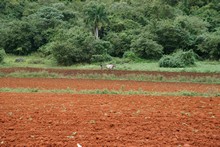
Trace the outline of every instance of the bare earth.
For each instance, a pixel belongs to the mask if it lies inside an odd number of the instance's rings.
[[[205,97],[171,96],[117,95],[55,94],[51,93],[10,93],[2,92],[0,95],[0,146],[76,146],[78,142],[81,146],[165,146],[211,146],[220,146],[220,97],[204,98]],[[210,84],[176,83],[165,83],[125,81],[89,80],[55,79],[42,79],[38,78],[34,79],[29,78],[25,79],[21,78],[0,78],[0,87],[20,88],[61,89],[69,88],[78,90],[91,89],[113,89],[117,90],[123,87],[126,90],[135,90],[142,89],[147,91],[164,92],[188,91],[203,92],[211,92],[220,90],[220,85]]]
[[[35,78],[0,78],[0,88],[6,87],[11,88],[29,88],[50,89],[66,89],[68,88],[78,90],[90,90],[99,89],[120,90],[120,89],[127,90],[139,90],[141,89],[145,91],[156,92],[177,92],[181,91],[204,92],[208,93],[219,92],[220,90],[220,84],[208,84],[190,83],[186,83],[164,82],[149,82],[127,81],[120,81],[114,80],[116,81],[108,80],[97,80],[75,79],[55,79]]]
[[[186,72],[168,72],[150,71],[132,71],[114,70],[82,70],[64,69],[57,69],[39,68],[32,68],[26,67],[28,68],[21,67],[17,67],[19,68],[0,68],[0,72],[5,73],[10,73],[19,71],[36,72],[42,71],[46,71],[50,73],[57,73],[65,75],[69,75],[84,74],[111,74],[119,76],[130,75],[128,74],[136,75],[140,74],[144,75],[158,75],[166,77],[177,77],[181,76],[190,77],[215,77],[220,78],[220,73],[204,73]]]
[[[220,146],[220,98],[215,98],[211,99],[198,97],[178,97],[146,96],[131,96],[109,95],[82,95],[60,94],[46,94],[40,93],[36,94],[8,93],[0,93],[0,130],[1,134],[0,139],[1,146],[66,146],[74,146],[78,143],[84,146],[179,146]]]

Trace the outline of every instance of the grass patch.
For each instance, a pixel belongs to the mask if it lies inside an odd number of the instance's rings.
[[[133,90],[125,91],[123,89],[117,90],[102,89],[86,90],[82,90],[76,91],[78,90],[68,88],[66,89],[53,89],[47,90],[36,88],[0,88],[0,92],[7,92],[26,93],[60,93],[79,94],[96,94],[121,95],[137,95],[156,96],[187,96],[194,97],[192,96],[210,97],[219,97],[220,95],[220,93],[219,92],[209,93],[202,93],[189,91],[171,92],[154,92],[144,91],[141,89],[137,90]]]
[[[0,88],[0,92],[10,92],[25,93],[32,93],[41,92],[43,91],[38,88]]]
[[[8,74],[5,74],[4,77],[9,77],[24,78],[62,78],[65,77],[60,74],[47,72],[48,71],[35,72],[19,71],[11,73]],[[1,73],[0,75],[1,77]]]
[[[187,67],[183,68],[163,68],[159,67],[159,65],[158,61],[155,61],[141,60],[137,62],[128,62],[118,58],[116,61],[116,59],[110,62],[115,64],[116,64],[116,70],[129,70],[150,71],[158,71],[179,72],[195,72],[208,73],[220,73],[220,62],[218,61],[200,61],[196,62],[194,66]],[[100,69],[100,63],[86,64],[77,64],[70,66],[66,67],[62,66],[58,66],[56,65],[56,61],[51,57],[41,57],[41,56],[37,54],[33,54],[28,56],[23,56],[7,55],[4,60],[4,64],[0,64],[0,68],[11,67],[35,67],[44,68],[73,69]],[[26,61],[25,62],[17,63],[14,61],[18,58],[22,58]],[[106,62],[105,64],[110,63]]]
[[[49,71],[34,72],[20,71],[16,71],[18,72],[8,73],[10,74],[0,73],[0,77],[7,77],[26,78],[58,78],[77,79],[90,79],[109,80],[124,80],[141,81],[160,82],[184,82],[199,83],[216,84],[220,84],[220,79],[217,77],[208,77],[210,76],[202,77],[193,77],[181,76],[168,78],[164,76],[160,75],[154,75],[138,74],[140,75],[130,74],[121,76],[117,76],[113,74],[85,74],[67,75],[65,76],[61,74],[48,72]]]
[[[217,77],[212,77],[208,76],[204,77],[193,77],[181,76],[168,78],[162,75],[154,75],[138,74],[140,75],[132,74],[120,76],[117,76],[113,74],[78,74],[74,76],[71,78],[82,79],[95,79],[112,80],[125,80],[142,81],[160,82],[186,82],[199,83],[216,84],[220,84],[220,79]]]

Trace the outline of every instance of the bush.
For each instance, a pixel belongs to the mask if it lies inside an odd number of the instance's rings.
[[[56,60],[59,65],[69,66],[75,63],[88,62],[90,62],[92,57],[92,53],[90,53],[85,47],[84,49],[76,47],[75,45],[69,42],[62,42],[60,43],[56,43],[53,47],[53,56],[54,56]],[[89,48],[90,52],[92,49],[90,50]]]
[[[30,64],[45,64],[45,62],[43,60],[39,59],[35,59],[28,62]]]
[[[15,61],[17,63],[25,62],[25,59],[23,58],[16,58]]]
[[[134,61],[135,60],[139,58],[137,56],[134,52],[130,51],[126,51],[123,56],[123,58],[129,59]]]
[[[198,36],[197,41],[196,39],[197,48],[196,53],[202,57],[202,58],[207,59],[217,60],[220,59],[220,37],[218,33],[217,32],[215,33],[211,33],[205,34]]]
[[[196,56],[194,52],[192,50],[184,52],[185,51],[180,50],[176,52],[171,55],[166,55],[162,57],[159,61],[159,66],[162,67],[166,67],[179,68],[188,66],[196,64],[195,63],[195,56]]]
[[[52,49],[54,45],[54,42],[49,42],[51,43],[48,43],[42,46],[38,49],[38,52],[42,54],[44,57],[48,56],[52,54]]]
[[[177,26],[181,27],[181,28],[186,30],[192,35],[196,35],[201,34],[207,31],[208,29],[209,23],[198,17],[194,16],[179,16],[175,18],[174,23]]]
[[[95,51],[95,53],[99,55],[106,54],[112,49],[112,44],[108,41],[104,41],[100,39],[97,39],[93,41],[92,46]]]
[[[96,54],[95,53],[95,49],[93,44],[95,39],[93,35],[88,32],[76,28],[72,28],[68,30],[64,30],[57,35],[57,40],[52,45],[52,53],[56,60],[58,64],[68,66],[74,64],[74,63],[91,62],[92,55]]]
[[[73,46],[69,43],[56,43],[53,47],[53,56],[54,56],[56,60],[59,65],[63,65],[68,66],[73,64],[74,63],[73,59],[74,55],[74,50]]]
[[[132,49],[137,56],[141,58],[148,59],[159,59],[162,55],[163,51],[163,47],[157,43],[157,42],[150,39],[148,39],[143,37],[141,38],[135,39],[133,40],[131,45]]]
[[[4,59],[5,53],[4,49],[1,49],[0,47],[0,63],[2,63]]]
[[[18,55],[26,55],[32,52],[37,50],[38,46],[36,42],[35,41],[35,37],[37,37],[37,34],[34,32],[36,31],[34,27],[30,24],[28,22],[20,21],[13,21],[9,23],[8,24],[8,25],[3,28],[5,29],[1,29],[0,32],[3,36],[0,40],[0,43],[3,48],[4,48],[6,53],[10,53]]]
[[[159,61],[159,66],[162,67],[172,67],[170,66],[174,64],[170,63],[172,62],[171,59],[172,61],[172,57],[168,55],[166,55],[162,57]]]
[[[108,52],[111,56],[118,57],[122,57],[124,53],[125,52],[129,50],[130,50],[131,40],[133,39],[133,35],[128,31],[123,31],[125,32],[116,33],[112,33],[112,32],[108,34],[105,38],[105,40],[107,40],[111,42],[112,46],[112,47]]]
[[[164,50],[163,50],[165,54],[169,54],[174,52],[175,50],[180,48],[184,49],[188,48],[191,44],[190,37],[190,33],[185,29],[177,25],[176,25],[171,21],[162,21],[158,23],[158,28],[156,31],[157,37],[158,35],[157,42],[164,47]]]
[[[100,62],[111,61],[112,59],[112,57],[111,56],[107,54],[102,54],[104,55],[92,55],[91,61],[94,62]]]

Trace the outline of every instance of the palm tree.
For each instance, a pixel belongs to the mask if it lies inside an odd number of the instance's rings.
[[[107,13],[105,9],[105,5],[103,3],[99,3],[92,1],[93,2],[89,2],[86,6],[85,5],[84,12],[86,16],[86,20],[85,18],[87,24],[90,25],[90,28],[91,26],[96,39],[99,39],[99,31],[105,22],[106,23],[108,21],[107,17]]]

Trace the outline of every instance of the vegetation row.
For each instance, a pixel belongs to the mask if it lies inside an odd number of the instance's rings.
[[[65,75],[54,73],[50,73],[46,71],[38,72],[31,72],[23,71],[19,71],[17,72],[13,72],[8,74],[0,72],[0,77],[7,77],[26,78],[59,78],[78,79],[90,79],[109,80],[125,80],[142,81],[161,82],[186,82],[199,83],[216,84],[220,84],[220,80],[219,78],[215,76],[195,77],[184,76],[170,77],[166,77],[162,75],[154,75],[138,74],[140,75],[132,74],[118,76],[113,74],[83,74],[69,75]]]
[[[48,58],[54,58],[59,65],[72,65],[78,63],[86,63],[111,61],[113,57],[125,58],[129,60],[148,59],[158,60],[161,67],[184,67],[194,64],[195,59],[203,60],[207,59],[212,60],[220,60],[220,4],[219,0],[1,0],[0,7],[0,62],[3,61],[5,53],[17,55],[26,55],[37,52],[43,57]]]
[[[79,94],[102,94],[125,95],[139,95],[156,96],[198,96],[210,98],[213,97],[219,97],[220,95],[220,93],[218,92],[212,92],[208,93],[208,92],[203,93],[190,91],[169,92],[155,92],[143,91],[142,89],[136,90],[131,90],[127,91],[123,90],[123,86],[120,90],[112,90],[104,89],[86,90],[82,90],[76,91],[78,90],[68,88],[64,89],[55,89],[47,90],[36,88],[0,88],[0,92],[8,92],[27,93],[60,93]]]

